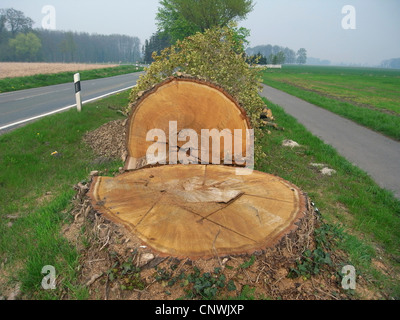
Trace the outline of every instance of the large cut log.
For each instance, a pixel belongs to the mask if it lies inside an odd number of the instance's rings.
[[[236,175],[236,168],[224,166],[188,165],[174,165],[150,168],[129,172],[114,178],[106,177],[98,177],[94,178],[89,195],[95,209],[111,221],[124,225],[145,244],[161,255],[194,259],[257,252],[275,244],[287,234],[297,229],[296,223],[303,218],[306,211],[306,198],[297,187],[278,177],[256,171],[249,175]]]
[[[180,158],[174,153],[182,151],[189,141],[189,137],[184,138],[180,141],[183,130],[190,130],[198,135],[197,148],[197,155],[190,158],[195,162],[204,164],[209,163],[217,164],[211,159],[218,159],[220,163],[225,163],[226,158],[233,159],[232,164],[238,163],[234,160],[251,156],[248,151],[250,141],[247,137],[246,130],[250,129],[250,124],[245,112],[233,98],[221,88],[210,83],[191,78],[177,78],[173,77],[168,79],[142,95],[135,105],[127,123],[127,142],[128,156],[124,170],[133,170],[142,168],[149,164],[147,154],[150,147],[155,145],[166,149],[166,164],[175,164],[180,163],[172,160]],[[202,130],[215,130],[220,133],[226,134],[227,141],[220,139],[220,147],[211,148],[213,141],[202,134]],[[165,137],[152,137],[148,140],[148,133],[155,128],[165,133]],[[235,139],[238,139],[238,148],[234,149]],[[208,156],[201,158],[202,152],[207,152]],[[241,133],[235,135],[235,130]]]

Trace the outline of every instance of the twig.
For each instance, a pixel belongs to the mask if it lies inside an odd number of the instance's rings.
[[[261,263],[267,266],[270,270],[274,271],[276,270],[272,268],[270,264],[269,264],[265,261],[261,260]]]
[[[92,285],[95,281],[102,277],[104,273],[99,274],[93,275],[91,279],[86,283],[86,287],[88,287]]]
[[[189,260],[187,257],[185,260],[181,262],[179,267],[175,270],[173,274],[174,274],[174,276],[178,274],[183,267],[187,262]]]
[[[263,267],[260,271],[256,279],[255,283],[258,283],[259,279],[261,275],[264,271],[265,267],[266,268],[264,265]]]
[[[286,244],[286,248],[288,251],[288,252],[292,257],[293,255],[293,247],[291,239],[286,235],[285,240]]]
[[[103,251],[101,250],[104,249],[107,245],[110,239],[110,234],[111,230],[109,230],[107,237],[107,239],[105,243],[99,250],[99,251]]]
[[[329,293],[322,290],[317,287],[315,287],[313,279],[311,278],[312,285],[315,290],[319,291],[319,292],[329,296],[334,299],[337,300],[338,300],[340,299],[336,297]]]
[[[251,283],[253,283],[253,281],[245,269],[242,269],[243,272]]]
[[[272,284],[272,286],[274,286],[278,283],[283,279],[286,277],[284,276],[281,277]]]
[[[108,287],[109,279],[107,276],[106,280],[105,289],[105,299],[103,300],[108,300]]]
[[[102,258],[104,259],[96,259],[86,262],[89,263],[93,263],[103,261],[106,259]]]

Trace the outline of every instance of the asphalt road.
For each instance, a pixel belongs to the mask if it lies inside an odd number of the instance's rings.
[[[343,156],[352,163],[369,174],[381,187],[393,191],[396,197],[400,199],[400,143],[328,111],[271,87],[265,86],[262,95],[270,101],[282,107],[286,112],[294,117],[312,133],[328,144],[332,146]]]
[[[24,124],[24,121],[33,119],[52,112],[62,111],[72,107],[76,104],[74,83],[72,78],[70,83],[57,85],[0,94],[0,134],[13,129]],[[103,96],[116,91],[135,86],[140,74],[141,73],[135,73],[131,74],[107,78],[94,80],[82,81],[81,84],[82,89],[81,94],[83,102]]]

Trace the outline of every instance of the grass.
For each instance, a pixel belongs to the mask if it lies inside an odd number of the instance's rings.
[[[285,66],[282,70],[271,69],[264,72],[263,77],[264,83],[277,89],[281,90],[354,121],[362,125],[400,141],[400,71],[396,70],[357,68],[325,67],[299,66]]]
[[[48,117],[7,134],[0,136],[0,262],[6,261],[5,268],[9,274],[7,278],[8,285],[18,281],[21,285],[21,289],[28,297],[44,299],[57,298],[63,293],[72,298],[85,297],[85,289],[76,284],[76,270],[79,258],[78,252],[63,239],[60,233],[61,226],[70,219],[68,209],[74,194],[73,185],[85,179],[93,169],[116,171],[123,164],[119,161],[110,161],[99,165],[95,156],[82,141],[83,135],[109,121],[121,118],[120,114],[108,107],[127,104],[129,91],[86,106],[80,115],[74,110]],[[47,265],[54,265],[58,275],[63,275],[59,280],[60,288],[54,292],[41,290],[42,268]],[[50,155],[55,151],[59,152],[57,157]],[[17,219],[10,220],[9,216],[16,216]],[[11,228],[6,224],[13,222]]]
[[[0,285],[0,297],[6,288],[19,283],[26,299],[88,299],[88,289],[78,282],[79,252],[61,236],[61,227],[70,221],[71,201],[74,195],[73,184],[86,179],[91,170],[107,170],[115,173],[122,164],[119,159],[99,165],[95,156],[82,141],[83,135],[109,121],[122,118],[114,109],[125,107],[129,98],[129,91],[88,105],[80,115],[74,110],[45,118],[0,137],[0,263],[4,263]],[[275,131],[265,137],[261,142],[267,157],[258,164],[257,169],[280,176],[294,183],[307,193],[317,205],[325,220],[332,225],[340,225],[345,235],[338,247],[348,254],[349,263],[355,266],[358,274],[368,281],[375,290],[379,290],[392,297],[400,298],[400,287],[398,279],[400,255],[400,202],[390,193],[382,189],[363,172],[348,162],[333,149],[315,137],[280,107],[267,102],[268,106],[272,109],[279,125],[285,127],[286,131]],[[44,265],[54,265],[57,273],[57,290],[47,292],[40,287],[44,276],[41,272]],[[200,275],[192,279],[199,285],[193,294],[212,298],[216,294],[205,285],[208,276]],[[322,176],[314,167],[309,165],[313,162],[323,163],[338,172],[331,177]],[[281,144],[284,139],[292,139],[301,144],[301,148],[289,149],[283,148]],[[136,286],[137,273],[129,269],[130,285]],[[375,265],[377,261],[382,261],[385,266],[385,271]],[[250,258],[241,268],[250,267],[253,262]],[[243,293],[243,297],[252,298],[251,290]],[[230,285],[220,278],[220,285]],[[54,151],[58,152],[58,158],[51,155]]]
[[[66,83],[73,82],[73,77],[76,72],[61,72],[63,73],[51,74],[42,74],[31,76],[0,79],[0,93],[9,92],[26,89],[36,88],[41,87]],[[80,72],[82,81],[86,80],[90,80],[103,78],[138,72],[143,70],[143,68],[136,69],[136,66],[132,65],[124,65],[122,66],[82,71]]]
[[[374,269],[373,264],[374,260],[384,256],[388,265],[398,270],[400,259],[400,201],[390,192],[382,189],[364,172],[350,163],[336,152],[331,146],[324,144],[321,140],[310,133],[292,117],[286,114],[282,108],[265,100],[268,105],[272,110],[280,126],[284,127],[286,131],[273,131],[272,135],[267,135],[262,142],[263,149],[267,156],[258,166],[258,170],[278,175],[294,183],[307,193],[318,206],[324,217],[331,224],[341,224],[348,235],[341,243],[341,248],[349,253],[352,264],[370,275],[374,280],[380,283],[387,281],[391,284],[385,284],[386,288],[396,296],[400,298],[400,286],[398,280],[382,277],[382,273]],[[316,169],[310,165],[312,163],[322,163],[338,172],[330,177],[324,176]],[[297,149],[291,149],[281,148],[282,140],[290,139],[299,143],[301,147]]]

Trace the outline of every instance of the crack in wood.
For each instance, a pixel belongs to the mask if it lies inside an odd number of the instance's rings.
[[[164,196],[164,193],[161,193],[162,195],[152,206],[140,220],[136,226],[134,226],[137,231],[137,228],[144,220],[148,215],[161,200]]]
[[[203,219],[198,220],[197,223],[201,223],[205,221],[207,221],[221,228],[226,229],[226,230],[234,233],[246,239],[256,243],[257,241],[237,231],[220,224],[214,221],[202,216],[198,213],[188,208],[181,205],[183,204],[175,202],[174,204],[184,210],[202,218]],[[213,213],[215,213],[225,209],[226,207],[225,208],[221,208],[221,209]]]
[[[265,196],[254,195],[250,194],[246,194],[246,196],[259,198],[264,199],[276,201],[280,202],[289,203],[293,203],[292,201],[279,199]]]

